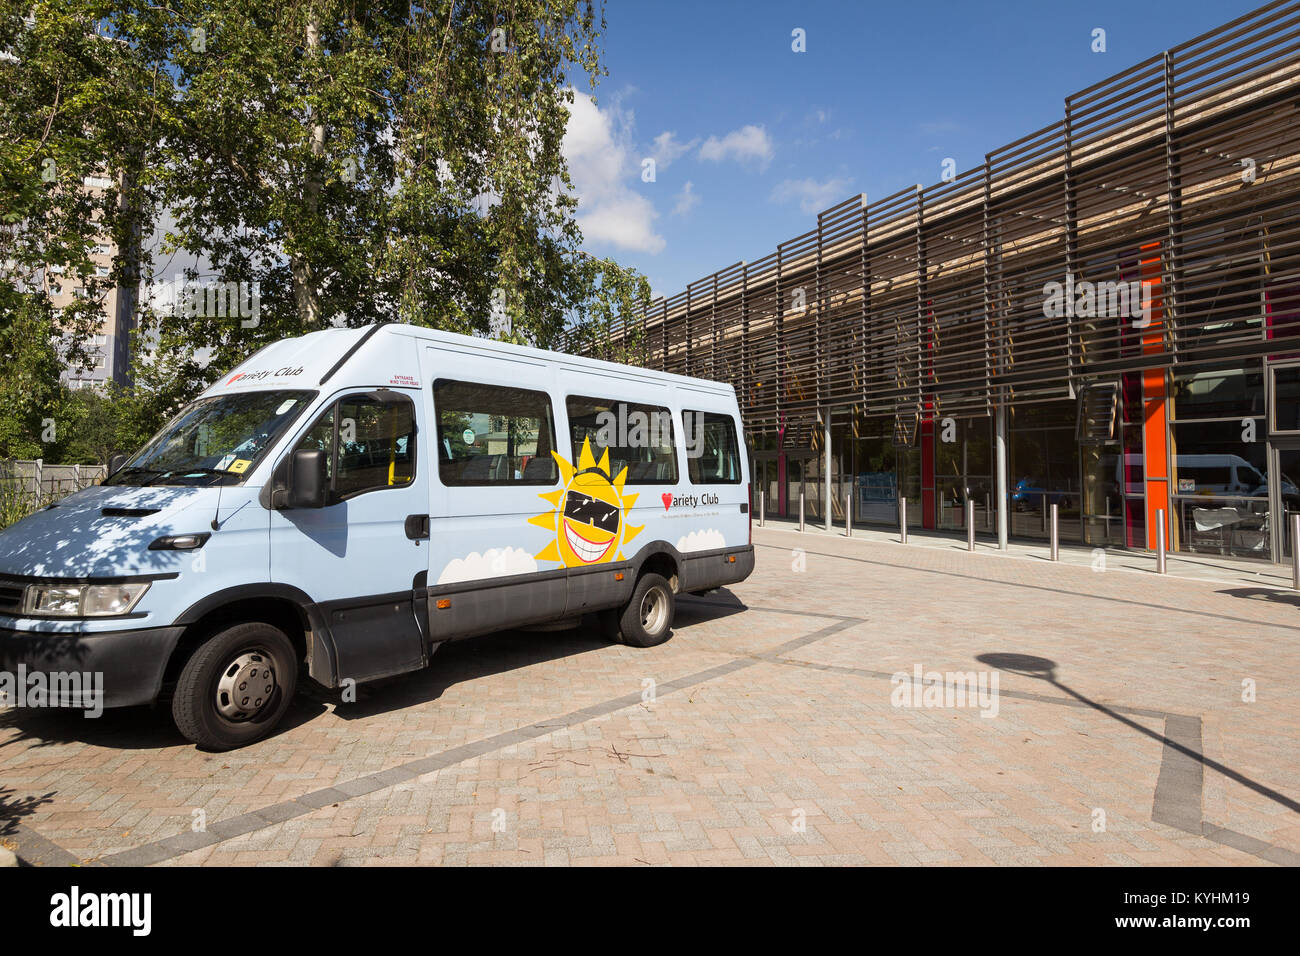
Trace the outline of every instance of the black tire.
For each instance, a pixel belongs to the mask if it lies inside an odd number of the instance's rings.
[[[651,647],[664,643],[670,638],[675,609],[674,595],[670,583],[661,575],[648,571],[638,579],[632,595],[619,617],[619,627],[623,644],[639,647]]]
[[[239,748],[266,736],[279,722],[291,702],[296,688],[298,661],[293,646],[283,631],[263,622],[251,622],[231,626],[213,635],[194,652],[181,671],[172,700],[172,715],[177,728],[187,739],[202,748],[219,751]],[[245,698],[237,697],[241,689],[249,693]]]

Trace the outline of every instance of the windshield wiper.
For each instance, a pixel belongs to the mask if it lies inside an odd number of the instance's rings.
[[[157,475],[162,474],[158,470],[137,466],[133,466],[121,470],[111,477],[116,480],[113,482],[116,483],[126,476],[134,474],[140,474]],[[144,482],[141,486],[148,483]]]
[[[184,478],[202,476],[212,476],[221,477],[232,476],[239,478],[237,474],[222,470],[208,467],[194,467],[155,472],[155,477],[145,482],[145,486],[150,486],[166,478]]]

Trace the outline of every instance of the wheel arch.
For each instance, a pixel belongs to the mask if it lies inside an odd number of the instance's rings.
[[[185,628],[168,660],[163,679],[164,687],[173,684],[190,656],[208,637],[229,625],[248,622],[262,622],[278,628],[287,635],[299,660],[313,660],[313,654],[321,644],[313,638],[324,636],[324,629],[314,604],[306,593],[289,585],[269,583],[231,587],[205,596],[180,615],[174,623]]]
[[[682,560],[682,556],[676,548],[664,541],[655,541],[645,546],[637,555],[634,561],[637,579],[648,572],[658,573],[669,581],[675,594],[680,591]]]

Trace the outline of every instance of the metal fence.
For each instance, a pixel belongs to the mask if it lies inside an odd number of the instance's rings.
[[[0,459],[0,492],[8,499],[26,501],[32,506],[58,499],[96,483],[105,477],[107,469],[101,465],[82,465],[50,464],[39,460]]]
[[[859,195],[818,215],[816,227],[756,261],[736,263],[618,320],[604,335],[566,342],[566,350],[734,383],[751,432],[809,432],[823,406],[850,407],[859,415],[894,415],[896,431],[921,414],[984,415],[997,403],[1062,399],[1093,382],[1127,372],[1300,352],[1300,2],[1278,0],[1065,99],[1062,120],[985,155],[983,163],[945,182],[872,201]],[[1049,283],[1094,283],[1105,308],[1070,297],[1062,314],[1051,315]]]

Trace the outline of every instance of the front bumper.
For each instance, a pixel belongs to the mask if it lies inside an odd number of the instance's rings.
[[[121,707],[149,703],[156,699],[161,688],[166,664],[184,630],[181,626],[123,631],[91,633],[28,631],[0,628],[0,669],[16,681],[21,667],[30,688],[35,674],[44,675],[43,684],[49,696],[48,706],[83,707],[89,703],[72,688],[95,687],[102,688],[102,707]]]

